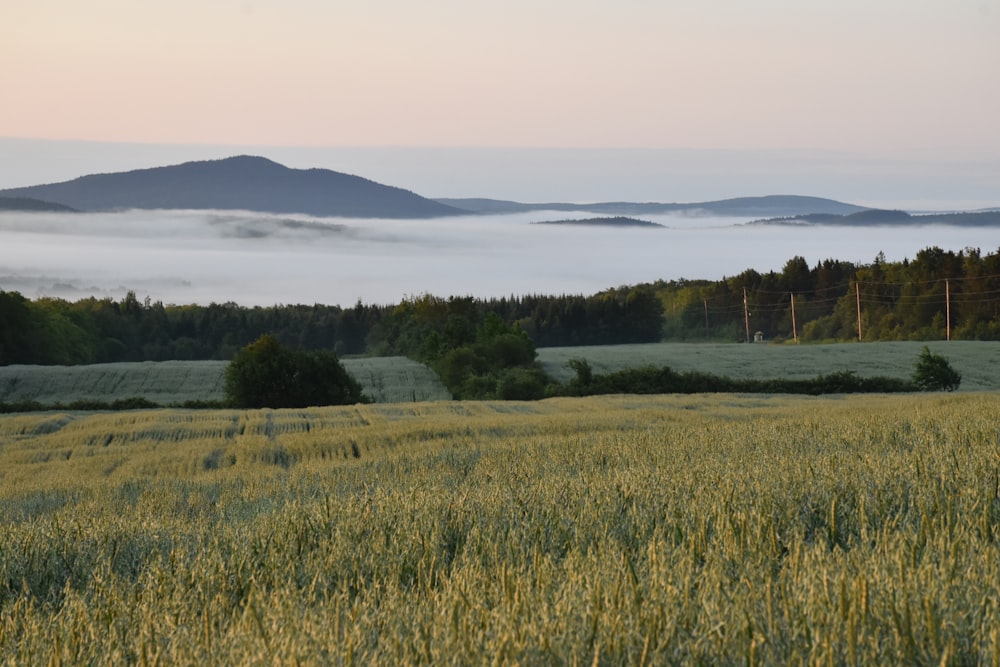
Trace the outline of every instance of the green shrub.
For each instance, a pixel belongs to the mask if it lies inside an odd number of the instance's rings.
[[[817,376],[811,379],[737,379],[697,371],[677,372],[666,366],[647,366],[620,370],[605,374],[594,374],[586,360],[572,359],[568,364],[578,374],[569,383],[555,389],[558,394],[577,396],[608,394],[661,394],[672,393],[683,394],[728,392],[747,393],[800,394],[818,395],[836,393],[888,393],[914,391],[915,385],[905,380],[878,376],[865,378],[857,376],[853,371],[845,370]]]
[[[332,351],[305,352],[286,349],[273,336],[265,335],[256,341],[240,350],[225,371],[225,392],[228,402],[236,407],[251,408],[298,408],[312,406],[351,404],[363,402],[360,384],[350,376]]]
[[[503,371],[497,383],[496,398],[502,400],[519,400],[526,401],[539,400],[545,397],[547,380],[546,376],[539,369],[519,368],[514,368]]]
[[[487,368],[488,364],[481,356],[477,355],[474,349],[468,345],[448,350],[434,365],[435,369],[444,385],[458,398],[466,398],[460,395],[460,389],[469,377],[483,373]]]
[[[131,397],[111,401],[92,399],[86,399],[76,400],[65,404],[60,402],[50,403],[43,403],[33,400],[10,403],[0,402],[0,413],[35,412],[57,410],[90,411],[115,411],[157,409],[163,406],[143,397]]]
[[[917,360],[913,376],[913,384],[923,391],[953,391],[958,388],[961,382],[961,374],[955,370],[944,356],[930,351],[928,347],[924,346]]]
[[[426,359],[455,399],[464,400],[536,400],[544,397],[549,380],[535,363],[536,351],[533,343],[526,333],[517,326],[507,325],[498,315],[490,313],[476,329],[476,341],[449,348],[446,338],[437,337],[430,340],[429,346],[437,351],[436,355]]]
[[[581,388],[590,387],[594,376],[592,368],[587,360],[582,358],[569,359],[568,366],[576,373],[576,377],[571,381],[571,385],[577,386]]]

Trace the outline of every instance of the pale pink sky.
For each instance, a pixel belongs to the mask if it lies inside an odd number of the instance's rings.
[[[295,146],[608,147],[749,149],[832,149],[891,154],[917,149],[993,159],[1000,153],[1000,0],[367,0],[4,0],[0,12],[0,137],[127,142]]]

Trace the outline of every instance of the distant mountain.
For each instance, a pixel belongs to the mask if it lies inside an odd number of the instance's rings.
[[[574,212],[578,211],[627,216],[677,213],[682,214],[698,214],[710,216],[793,216],[819,213],[824,214],[847,215],[867,210],[866,208],[829,199],[815,197],[791,195],[770,195],[757,197],[745,197],[694,203],[654,203],[606,202],[587,204],[561,203],[527,203],[490,199],[435,199],[440,203],[483,214],[517,213],[544,210]]]
[[[40,212],[48,211],[59,212],[76,212],[76,209],[60,204],[24,197],[0,197],[0,211],[17,211]]]
[[[324,169],[292,169],[262,157],[238,156],[219,160],[190,162],[177,165],[106,174],[88,175],[66,182],[2,190],[0,197],[29,197],[57,203],[84,211],[127,209],[237,209],[276,213],[298,213],[321,216],[406,218],[429,218],[467,213],[454,207],[421,197],[410,191],[377,183],[360,177]]]
[[[1000,226],[1000,210],[987,210],[971,212],[958,212],[923,214],[910,214],[904,211],[894,210],[871,209],[847,215],[812,214],[755,220],[748,224],[795,224],[856,226],[895,226],[940,225],[972,227],[993,227]]]
[[[568,225],[591,226],[630,227],[663,227],[665,226],[652,222],[629,217],[617,216],[615,217],[606,217],[582,219],[574,219],[547,221],[540,221],[531,224],[546,225]]]

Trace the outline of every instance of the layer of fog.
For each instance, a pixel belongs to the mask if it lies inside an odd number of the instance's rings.
[[[1000,249],[1000,229],[927,226],[902,228],[884,227],[860,229],[830,226],[745,225],[748,219],[668,216],[642,216],[666,228],[622,228],[529,224],[537,221],[585,218],[588,214],[557,212],[420,220],[373,220],[264,215],[238,211],[130,211],[94,214],[0,213],[0,290],[16,290],[29,297],[54,296],[73,300],[88,296],[120,298],[128,289],[156,301],[179,304],[233,301],[245,305],[391,303],[418,294],[494,296],[533,294],[590,294],[606,288],[659,280],[718,279],[748,270],[779,271],[792,256],[803,256],[811,266],[828,258],[868,264],[882,251],[890,262],[914,257],[918,251],[931,245],[954,251],[977,246],[984,254]]]

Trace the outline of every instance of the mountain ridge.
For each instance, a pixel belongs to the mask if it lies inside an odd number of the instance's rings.
[[[853,227],[872,226],[901,226],[942,225],[964,227],[983,227],[1000,226],[1000,210],[983,209],[978,211],[911,214],[901,210],[871,209],[851,214],[843,215],[821,213],[778,217],[754,220],[746,224],[755,225],[820,225]]]
[[[621,216],[606,217],[579,219],[553,220],[541,221],[530,223],[536,225],[551,225],[580,226],[629,227],[661,228],[665,227],[659,223]]]
[[[295,213],[325,217],[424,219],[449,216],[525,213],[547,210],[631,218],[661,214],[730,217],[752,217],[759,221],[787,222],[794,218],[822,224],[876,224],[949,223],[941,214],[938,219],[895,212],[895,219],[888,220],[888,212],[816,196],[777,194],[737,197],[703,202],[637,202],[619,201],[584,203],[556,202],[527,203],[489,198],[425,198],[409,190],[376,182],[366,178],[322,168],[293,169],[261,156],[239,155],[220,159],[184,162],[179,164],[116,172],[88,174],[66,181],[0,190],[0,211],[99,211],[133,209],[231,209],[270,213]],[[995,225],[996,215],[966,215],[958,224]],[[992,213],[993,209],[985,209],[976,213]]]
[[[869,210],[865,207],[824,198],[799,195],[765,195],[761,196],[730,198],[712,201],[685,203],[638,202],[601,202],[586,204],[559,202],[529,203],[483,198],[436,198],[435,201],[476,213],[488,214],[518,213],[544,210],[574,212],[583,211],[622,216],[666,214],[674,213],[731,216],[766,216],[770,217],[815,214],[819,213],[843,215]]]
[[[27,197],[8,197],[0,196],[0,211],[35,212],[79,212],[75,209],[64,205]]]
[[[293,169],[259,156],[240,155],[218,160],[194,161],[173,165],[118,172],[86,175],[64,182],[0,190],[0,197],[29,197],[85,211],[135,209],[240,209],[271,213],[296,213],[321,216],[349,217],[424,218],[460,215],[467,212],[420,196],[405,189],[381,184],[362,177],[320,168]]]

